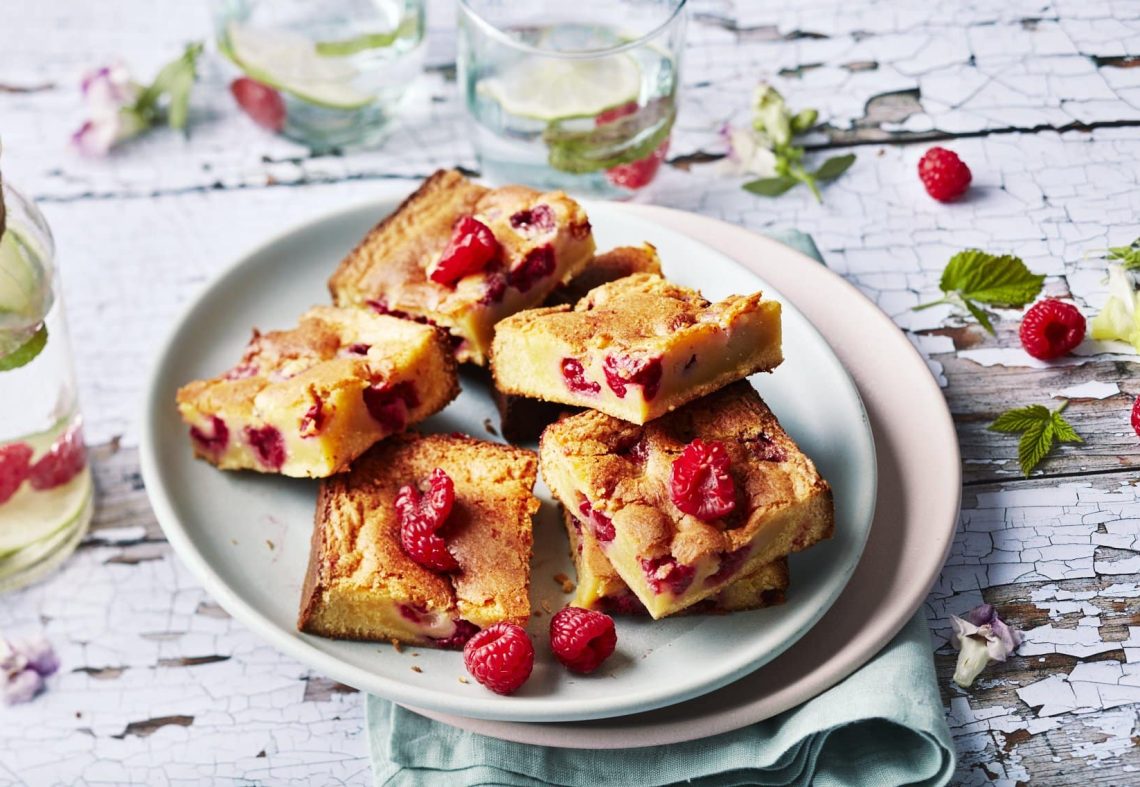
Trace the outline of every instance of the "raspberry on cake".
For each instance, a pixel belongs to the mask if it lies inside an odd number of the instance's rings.
[[[712,304],[694,290],[670,283],[658,275],[637,274],[594,288],[572,308],[568,306],[538,308],[508,317],[496,327],[491,363],[496,386],[505,393],[533,397],[597,410],[640,425],[750,374],[775,368],[781,361],[780,305],[757,294],[731,297]]]
[[[558,285],[578,272],[593,256],[594,242],[588,218],[578,203],[561,192],[542,193],[519,185],[491,189],[475,184],[456,171],[439,171],[432,176],[391,215],[379,223],[342,262],[328,283],[337,305],[368,304],[376,310],[444,327],[452,335],[458,360],[484,365],[496,323],[508,315],[540,304]]]
[[[597,286],[638,273],[661,274],[660,260],[655,248],[647,242],[639,246],[619,247],[595,256],[573,279],[557,288],[545,301],[546,306],[575,303]],[[505,440],[514,443],[536,442],[544,428],[563,414],[575,410],[564,405],[523,396],[502,393],[491,384],[491,389],[500,417],[500,431]]]
[[[456,365],[445,335],[435,328],[357,308],[315,307],[302,316],[296,329],[260,334],[256,330],[239,364],[219,377],[191,382],[178,390],[177,401],[181,416],[188,425],[195,454],[223,469],[250,469],[299,477],[325,477],[344,470],[374,443],[441,410],[459,392]]]
[[[640,427],[597,411],[587,411],[558,421],[543,432],[540,451],[541,473],[554,494],[596,539],[605,558],[654,619],[673,614],[720,593],[732,582],[833,534],[834,514],[830,487],[782,428],[748,381],[741,381]]]
[[[610,564],[590,527],[583,527],[583,523],[563,506],[563,517],[577,574],[576,591],[572,604],[587,609],[595,609],[613,614],[648,614],[646,608]],[[784,602],[789,580],[787,557],[777,559],[731,581],[715,594],[688,608],[681,613],[693,612],[717,614],[748,610],[777,605]]]
[[[532,492],[538,470],[533,452],[456,435],[421,435],[410,432],[396,435],[373,448],[353,464],[351,471],[322,481],[319,491],[309,563],[302,593],[298,627],[303,632],[336,638],[402,642],[459,649],[476,631],[503,621],[525,626],[531,612],[528,598],[533,515],[540,505]],[[421,492],[412,506],[399,502],[409,496],[408,488]],[[438,540],[424,550],[424,535]]]

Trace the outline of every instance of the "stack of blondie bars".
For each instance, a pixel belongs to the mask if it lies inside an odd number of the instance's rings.
[[[325,636],[461,648],[478,630],[503,622],[527,625],[533,517],[540,505],[532,493],[539,469],[561,504],[578,573],[577,606],[662,616],[682,611],[733,611],[778,602],[788,582],[786,556],[831,534],[833,519],[829,488],[744,378],[780,364],[780,308],[757,293],[713,303],[665,279],[651,244],[598,253],[584,210],[565,194],[513,186],[489,190],[452,171],[440,171],[373,229],[341,263],[328,282],[334,305],[315,306],[290,330],[254,334],[237,366],[215,378],[188,383],[177,395],[196,455],[220,467],[320,479],[310,557],[297,625],[304,631]],[[459,392],[458,365],[487,368],[503,416],[502,435],[515,444],[542,439],[540,452],[454,434],[421,434],[408,429],[443,409]]]

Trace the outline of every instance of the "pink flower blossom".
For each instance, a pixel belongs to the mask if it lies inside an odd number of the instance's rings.
[[[43,636],[21,640],[7,640],[0,638],[0,695],[6,704],[13,704],[31,701],[45,686],[44,679],[57,671],[59,667],[59,660],[49,642]]]
[[[1022,633],[1002,621],[993,605],[983,604],[971,610],[964,619],[951,615],[951,622],[954,632],[953,644],[960,651],[953,680],[962,687],[969,687],[990,661],[1004,662],[1022,642]]]
[[[142,91],[141,86],[132,80],[123,62],[115,63],[90,71],[82,78],[81,87],[90,118],[72,135],[72,143],[81,154],[89,156],[103,156],[115,145],[141,133],[149,126],[134,108]]]

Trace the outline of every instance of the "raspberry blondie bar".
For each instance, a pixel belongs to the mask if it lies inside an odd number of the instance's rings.
[[[594,242],[589,221],[580,206],[562,192],[542,193],[519,185],[492,190],[471,182],[455,170],[436,172],[390,216],[377,225],[343,261],[328,283],[336,304],[369,304],[378,310],[440,325],[453,335],[459,361],[484,365],[496,322],[513,313],[540,304],[558,285],[578,272],[593,256]]]
[[[660,260],[655,248],[649,242],[639,246],[619,247],[595,256],[581,272],[568,282],[557,288],[548,298],[544,305],[574,304],[593,288],[637,273],[661,274]],[[536,442],[544,428],[566,412],[573,412],[576,408],[532,398],[504,393],[491,386],[500,419],[500,432],[507,441],[514,443]]]
[[[593,533],[578,518],[563,507],[562,511],[577,575],[576,594],[572,604],[584,608],[598,610],[613,614],[647,614],[645,607],[612,567]],[[789,580],[787,558],[780,558],[730,582],[714,595],[688,608],[681,613],[692,612],[719,614],[771,606],[783,603]]]
[[[303,587],[298,629],[335,639],[389,640],[456,649],[478,630],[503,620],[525,626],[530,614],[528,595],[532,544],[532,517],[540,505],[532,493],[537,471],[537,458],[529,451],[454,435],[421,435],[409,432],[388,439],[358,459],[350,472],[322,481],[319,493],[308,569]]]
[[[538,308],[511,316],[497,326],[491,362],[496,386],[505,393],[527,396],[598,410],[639,425],[758,371],[769,371],[781,362],[780,303],[763,299],[759,292],[749,296],[731,296],[720,303],[710,303],[694,290],[673,284],[653,274],[637,274],[594,288],[574,306]]]
[[[255,331],[239,365],[219,377],[191,382],[178,391],[177,402],[182,419],[188,424],[195,454],[223,469],[250,469],[299,477],[325,477],[347,469],[350,463],[377,441],[439,411],[459,393],[455,361],[444,333],[428,326],[356,308],[315,307],[302,316],[296,329],[261,334]]]
[[[833,534],[834,516],[830,486],[788,436],[748,381],[741,381],[640,427],[596,411],[587,411],[558,421],[543,432],[540,451],[541,473],[556,497],[590,529],[611,565],[655,619],[678,612],[719,592],[730,582]]]

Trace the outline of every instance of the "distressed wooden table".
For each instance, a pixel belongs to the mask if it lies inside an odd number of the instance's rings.
[[[938,275],[951,254],[968,246],[1016,254],[1048,277],[1046,289],[1092,312],[1104,302],[1103,263],[1089,252],[1140,236],[1140,3],[1033,0],[883,3],[701,0],[693,1],[681,112],[669,163],[649,199],[761,230],[791,226],[812,233],[830,265],[880,304],[930,362],[957,421],[964,462],[963,510],[956,545],[927,605],[944,702],[960,755],[958,784],[1138,784],[1140,692],[1140,441],[1128,426],[1128,408],[1140,389],[1136,356],[1089,344],[1058,366],[1034,362],[1019,349],[1016,312],[1003,314],[996,339],[946,309],[910,310],[935,294]],[[41,584],[0,599],[0,631],[46,631],[61,653],[64,669],[35,703],[0,711],[0,782],[368,782],[362,697],[279,654],[228,617],[178,562],[155,524],[139,476],[136,443],[142,384],[157,345],[180,307],[227,261],[266,236],[323,211],[374,196],[396,178],[404,189],[439,166],[477,167],[465,138],[454,79],[451,3],[431,3],[428,65],[406,115],[380,150],[324,157],[258,131],[231,103],[218,62],[207,61],[193,103],[191,135],[158,132],[100,162],[78,159],[65,144],[82,115],[76,82],[83,69],[121,56],[139,74],[150,74],[188,40],[208,36],[208,13],[200,3],[42,0],[8,9],[0,29],[0,123],[7,176],[40,201],[57,237],[99,490],[99,508],[90,534],[66,568]],[[815,203],[803,188],[775,200],[748,196],[713,163],[724,151],[720,127],[747,119],[752,85],[761,78],[773,81],[795,107],[818,107],[827,126],[810,140],[814,150],[857,152],[859,161]],[[1018,656],[992,669],[968,692],[953,687],[947,619],[985,599],[1028,634]],[[1014,405],[1059,403],[1087,443],[1057,450],[1028,481],[1017,473],[1015,438],[985,431],[993,416]],[[933,140],[949,145],[970,164],[976,180],[967,200],[945,207],[926,197],[915,174],[916,161]]]

